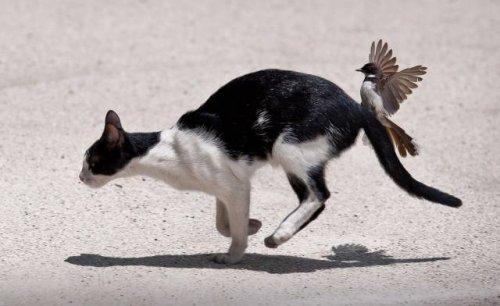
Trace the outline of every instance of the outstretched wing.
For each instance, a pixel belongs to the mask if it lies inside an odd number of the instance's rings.
[[[386,78],[393,74],[397,72],[398,68],[398,65],[396,65],[396,57],[392,57],[393,51],[389,48],[387,43],[383,43],[382,40],[379,40],[378,43],[372,42],[369,58],[369,62],[375,64],[378,69],[382,75],[382,78]]]
[[[384,107],[389,114],[395,113],[399,108],[400,103],[407,99],[407,96],[411,94],[413,89],[417,88],[417,82],[422,81],[421,75],[426,74],[426,67],[419,65],[410,68],[404,69],[391,75],[386,78],[383,78],[380,87],[380,92],[383,102]]]

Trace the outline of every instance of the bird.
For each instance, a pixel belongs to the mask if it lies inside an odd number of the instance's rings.
[[[361,68],[356,70],[363,73],[365,77],[360,90],[362,106],[371,110],[376,114],[378,119],[387,130],[394,144],[402,157],[406,157],[408,152],[412,156],[418,155],[418,148],[412,137],[407,134],[402,128],[388,118],[398,111],[401,103],[407,99],[414,89],[418,87],[417,82],[422,81],[422,75],[426,74],[427,67],[420,65],[415,66],[398,71],[399,66],[396,63],[396,57],[393,56],[393,51],[388,46],[387,42],[383,42],[381,38],[377,43],[372,42],[369,57],[369,62]]]

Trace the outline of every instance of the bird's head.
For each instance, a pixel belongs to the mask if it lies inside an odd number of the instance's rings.
[[[365,76],[371,75],[375,76],[379,74],[380,71],[374,63],[367,63],[361,68],[355,70],[364,73]]]

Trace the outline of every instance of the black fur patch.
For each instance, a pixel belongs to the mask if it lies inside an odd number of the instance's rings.
[[[297,72],[280,70],[262,70],[235,79],[220,88],[201,106],[196,110],[184,114],[177,123],[180,129],[189,129],[202,128],[212,133],[221,140],[229,156],[236,159],[242,157],[250,159],[266,159],[270,156],[273,144],[279,135],[286,130],[287,134],[286,141],[298,143],[310,140],[320,135],[330,135],[331,129],[342,132],[330,138],[337,151],[340,151],[353,143],[360,127],[360,106],[356,103],[341,89],[332,82],[317,76]],[[263,126],[256,127],[257,120],[263,113],[268,120]]]
[[[308,183],[310,187],[320,202],[324,202],[330,197],[330,193],[326,186],[325,177],[325,165],[319,165],[309,169],[308,173],[309,177],[309,181]]]
[[[146,133],[128,133],[119,128],[122,139],[120,143],[112,146],[109,145],[104,135],[91,146],[87,152],[87,161],[90,171],[94,174],[108,175],[113,175],[129,163],[131,159],[137,157],[145,155],[150,148],[158,143],[160,139],[160,132]]]
[[[296,176],[292,174],[287,174],[287,177],[292,188],[296,194],[298,198],[300,203],[302,203],[307,198],[309,194],[309,190],[305,184],[301,179]]]

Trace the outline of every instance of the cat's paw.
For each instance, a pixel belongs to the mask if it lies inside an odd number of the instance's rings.
[[[264,241],[266,247],[271,248],[277,248],[279,244],[275,242],[273,235],[266,237]]]
[[[262,222],[256,219],[249,219],[249,224],[248,235],[252,235],[258,232],[262,225]]]
[[[232,256],[229,254],[226,253],[222,254],[214,254],[212,258],[210,259],[214,262],[220,264],[234,264],[240,262],[242,258],[242,256]]]

